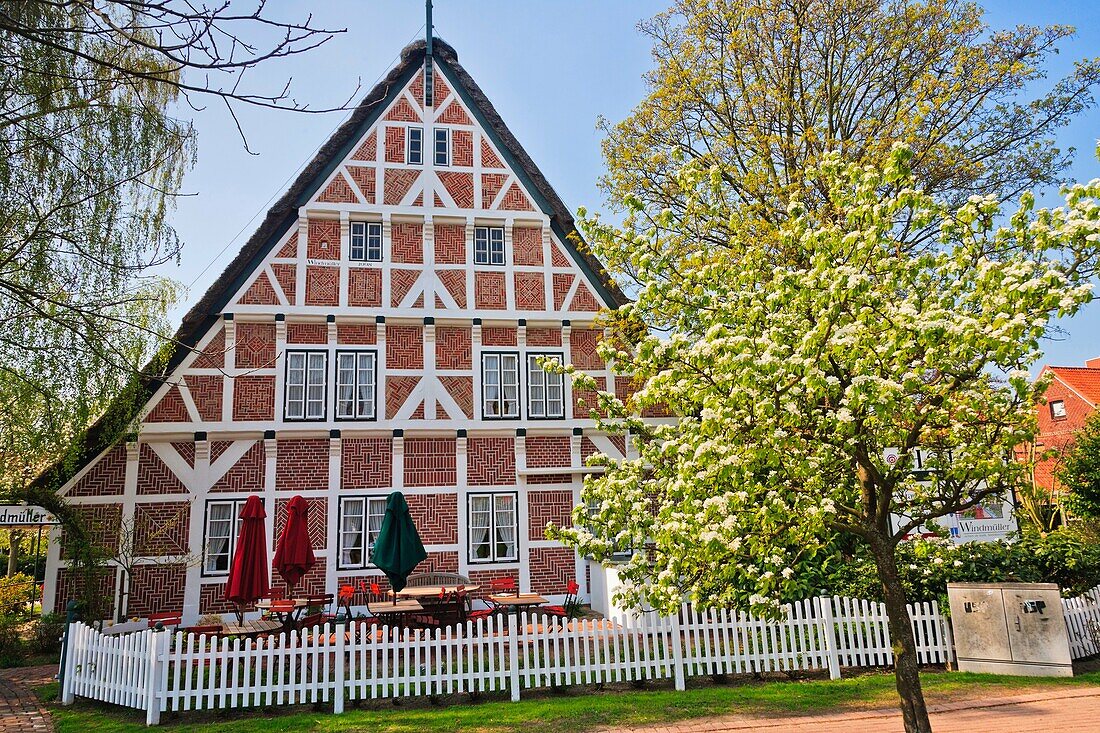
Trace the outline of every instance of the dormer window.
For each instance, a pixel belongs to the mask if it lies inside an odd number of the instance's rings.
[[[1063,400],[1054,400],[1049,403],[1050,414],[1052,419],[1065,419],[1067,415],[1065,405]]]
[[[474,248],[474,264],[495,265],[504,265],[505,261],[504,254],[504,227],[475,227]]]

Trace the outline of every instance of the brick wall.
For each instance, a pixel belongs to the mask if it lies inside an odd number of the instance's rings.
[[[572,527],[571,513],[573,508],[572,490],[531,490],[528,495],[529,518],[528,536],[530,540],[545,540],[545,530],[548,522],[560,527]]]
[[[392,484],[392,438],[349,438],[342,441],[341,489],[352,489],[388,487]]]
[[[352,267],[349,271],[348,298],[348,305],[354,307],[378,307],[382,305],[382,275],[381,270],[375,268],[361,267]]]
[[[457,497],[453,494],[410,494],[405,496],[410,509],[411,517],[424,544],[453,544],[458,542],[457,525],[458,520],[457,509]]]
[[[391,307],[399,307],[402,301],[416,283],[420,276],[420,270],[409,270],[395,269],[391,271]]]
[[[323,345],[328,343],[328,329],[326,323],[315,323],[287,322],[286,327],[286,339],[288,344],[300,344]]]
[[[321,259],[338,261],[340,257],[340,224],[339,220],[309,219],[308,227],[307,258],[312,259]]]
[[[438,224],[434,224],[434,241],[435,261],[439,264],[464,264],[466,248],[464,225],[456,224]]]
[[[506,486],[514,485],[516,481],[514,445],[514,439],[509,437],[469,437],[468,442],[468,486]]]
[[[482,329],[482,344],[486,346],[517,346],[517,329],[515,328],[485,326]]]
[[[602,336],[602,331],[597,329],[572,329],[570,334],[571,354],[572,364],[579,369],[603,369],[605,365],[596,352],[596,347]]]
[[[544,277],[542,273],[524,272],[514,272],[516,308],[520,310],[546,310],[544,285]]]
[[[414,169],[385,169],[384,177],[383,204],[388,205],[400,205],[421,173]]]
[[[570,446],[570,438],[566,436],[528,436],[525,442],[527,467],[532,468],[567,467],[571,465]]]
[[[339,324],[337,327],[337,343],[341,345],[373,345],[376,343],[377,331],[375,324]]]
[[[186,422],[190,420],[187,409],[177,386],[172,386],[163,396],[149,413],[145,419],[149,423],[172,422]]]
[[[139,460],[137,476],[137,492],[140,495],[186,493],[186,487],[147,443],[140,443],[139,448]]]
[[[107,495],[121,495],[124,491],[126,463],[126,449],[124,445],[117,445],[112,448],[83,475],[73,486],[68,493],[68,497],[100,496]]]
[[[505,273],[493,272],[476,272],[475,277],[475,304],[476,308],[495,309],[504,309],[506,306]]]
[[[237,612],[237,606],[224,600],[225,581],[213,583],[206,583],[200,586],[200,596],[199,613],[203,615],[208,614],[231,614]],[[254,610],[254,606],[246,605],[243,611],[248,612]]]
[[[242,456],[211,488],[211,492],[245,492],[258,491],[263,488],[265,468],[265,449],[262,441],[256,441]],[[211,464],[223,450],[231,444],[227,441],[211,442]]]
[[[183,377],[200,416],[203,421],[216,422],[222,420],[223,398],[223,377],[219,375],[192,375]]]
[[[472,352],[471,329],[463,327],[451,326],[437,326],[436,331],[436,365],[438,369],[457,370],[466,370],[471,369],[472,361]]]
[[[119,546],[122,505],[115,503],[110,504],[84,505],[75,505],[70,507],[75,521],[79,522],[84,531],[85,536],[93,546],[110,553],[114,552]],[[65,534],[63,530],[62,535],[62,549],[65,549]]]
[[[459,308],[465,308],[467,300],[466,297],[466,285],[465,272],[461,270],[446,270],[442,271],[437,271],[437,276],[447,291],[454,299]]]
[[[573,412],[573,417],[578,419],[589,418],[591,411],[599,409],[597,391],[593,390],[579,390],[574,387],[572,394],[574,399]],[[602,377],[595,377],[597,389],[601,391],[606,390],[606,378]]]
[[[327,500],[323,498],[306,499],[308,505],[307,518],[307,526],[311,544],[314,550],[322,550],[326,547],[327,527],[326,518]],[[276,543],[282,535],[288,516],[288,506],[290,499],[277,499],[276,504],[276,514],[274,520],[274,539]]]
[[[314,565],[298,582],[293,589],[289,589],[283,578],[276,572],[272,570],[271,583],[273,596],[286,598],[313,595],[321,595],[327,592],[325,587],[326,569],[326,559],[318,556]]]
[[[410,376],[388,376],[385,383],[386,395],[386,419],[392,419],[404,405],[420,381],[420,377]]]
[[[116,590],[116,570],[112,568],[97,568],[86,573],[61,567],[58,571],[55,600],[53,613],[65,614],[68,601],[73,600],[80,600],[88,595],[102,600],[109,613],[112,613]],[[92,590],[86,594],[85,587],[89,583],[93,586]]]
[[[457,486],[456,471],[456,440],[451,438],[407,438],[404,443],[404,485],[411,487],[438,486]]]
[[[446,190],[453,200],[456,207],[463,209],[474,209],[473,173],[450,171],[438,171],[437,175]]]
[[[564,304],[565,297],[567,296],[575,275],[568,273],[552,273],[553,306],[554,310],[561,310]]]
[[[596,298],[590,288],[582,282],[579,286],[569,306],[569,310],[583,312],[593,312],[598,311],[600,307]]]
[[[276,458],[276,489],[288,491],[321,490],[328,488],[328,466],[329,440],[321,439],[280,440],[277,445]]]
[[[560,347],[562,342],[561,339],[561,330],[554,328],[528,328],[526,334],[527,345],[530,347],[551,346]]]
[[[405,163],[405,129],[402,127],[387,127],[385,130],[385,161],[393,163]]]
[[[336,306],[339,302],[339,268],[320,266],[307,266],[306,272],[305,305]]]
[[[296,284],[297,280],[296,265],[285,263],[272,263],[271,268],[288,303],[291,304],[296,304]]]
[[[392,239],[391,256],[392,262],[399,263],[418,264],[423,263],[423,225],[418,223],[393,223],[391,233]]]
[[[439,381],[458,405],[466,417],[473,418],[474,411],[473,402],[473,382],[472,377],[456,376],[440,376]]]
[[[275,413],[275,376],[255,375],[243,375],[235,378],[233,401],[233,420],[273,420]]]
[[[219,368],[224,367],[225,343],[225,334],[220,325],[217,325],[218,332],[204,348],[198,352],[195,360],[192,365],[197,368]]]
[[[499,174],[491,173],[489,174],[482,174],[482,197],[481,208],[485,209],[489,209],[507,178],[507,174]]]
[[[363,198],[367,204],[372,204],[376,203],[376,171],[374,167],[368,166],[348,166],[346,170],[358,188]]]
[[[574,557],[573,551],[567,548],[555,548],[531,548],[529,552],[529,565],[531,581],[531,590],[536,593],[557,595],[565,593],[569,581],[576,578]]]
[[[260,305],[277,305],[279,300],[275,290],[270,280],[265,272],[261,270],[249,288],[239,301],[241,304]]]
[[[186,502],[167,502],[156,504],[139,504],[135,506],[134,525],[134,550],[136,555],[146,557],[170,555],[186,555],[188,551],[188,536],[190,513],[190,504]]]
[[[387,364],[393,367],[404,369],[420,369],[424,366],[423,328],[419,326],[405,325],[387,326]]]
[[[502,169],[505,167],[498,156],[494,152],[485,138],[481,138],[481,149],[482,167],[490,169]]]
[[[456,129],[452,131],[452,165],[460,167],[469,167],[473,165],[472,139],[473,139],[472,131]],[[448,107],[448,111],[453,108],[462,113],[462,117],[466,117],[464,113],[455,101]]]
[[[275,327],[274,323],[241,322],[236,325],[236,340],[235,363],[238,368],[261,368],[274,366],[276,357],[275,334]]]
[[[541,228],[521,227],[514,227],[513,232],[513,257],[516,265],[542,266],[543,262],[542,233]]]
[[[128,588],[129,595],[127,609],[128,616],[146,617],[153,613],[172,612],[183,612],[186,577],[186,566],[182,564],[151,564],[135,566]]]

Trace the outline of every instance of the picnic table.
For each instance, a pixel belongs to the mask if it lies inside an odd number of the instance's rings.
[[[267,633],[277,632],[283,630],[283,625],[279,622],[273,619],[261,619],[246,621],[242,624],[231,623],[227,624],[223,624],[222,633],[226,635],[247,636],[252,637]]]
[[[518,614],[519,613],[544,604],[548,602],[546,598],[540,595],[532,593],[524,594],[508,594],[490,595],[489,600],[500,607]]]

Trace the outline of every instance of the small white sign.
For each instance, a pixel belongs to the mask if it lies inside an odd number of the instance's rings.
[[[56,525],[60,524],[59,520],[51,513],[41,507],[25,505],[0,505],[0,528],[24,527],[31,526]]]

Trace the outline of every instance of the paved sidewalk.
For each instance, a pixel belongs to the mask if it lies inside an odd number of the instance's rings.
[[[41,704],[35,692],[35,688],[52,681],[57,669],[56,665],[16,668],[0,670],[0,733],[52,733],[54,727],[48,713]]]
[[[1100,687],[1081,687],[1068,689],[1051,689],[1031,694],[947,703],[930,706],[933,729],[938,733],[958,731],[979,731],[983,733],[1093,733],[1100,730]],[[733,716],[704,720],[699,719],[654,727],[611,729],[616,733],[712,733],[735,731],[742,733],[779,733],[783,731],[798,733],[904,733],[900,715],[896,710],[869,710],[842,714],[769,718]]]

